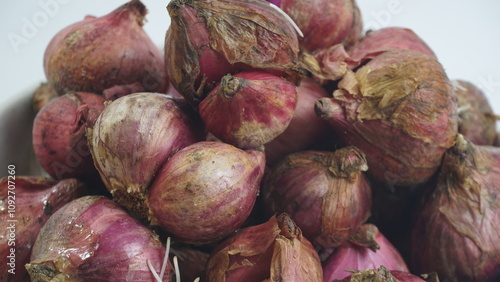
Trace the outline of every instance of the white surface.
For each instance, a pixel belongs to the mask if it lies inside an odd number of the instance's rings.
[[[452,79],[463,79],[474,83],[480,87],[488,97],[495,113],[500,114],[500,29],[500,0],[444,0],[440,1],[422,0],[358,0],[366,28],[377,28],[389,26],[398,26],[411,28],[431,46]],[[21,1],[7,0],[0,11],[0,48],[1,52],[0,75],[2,86],[0,93],[0,119],[4,119],[0,124],[0,153],[11,150],[13,146],[27,146],[30,140],[21,143],[20,138],[29,138],[29,134],[14,136],[12,128],[22,127],[26,120],[23,108],[11,107],[22,99],[26,105],[31,91],[40,83],[45,80],[42,64],[44,49],[56,32],[68,25],[82,19],[86,15],[101,16],[108,13],[125,2],[124,0],[108,0],[104,1],[90,0],[83,1],[71,0],[27,0]],[[163,46],[164,35],[170,21],[166,7],[169,1],[143,0],[149,11],[144,28],[158,46]],[[11,161],[3,159],[1,165]],[[8,122],[4,121],[6,116],[10,117]],[[6,130],[7,125],[11,131]]]

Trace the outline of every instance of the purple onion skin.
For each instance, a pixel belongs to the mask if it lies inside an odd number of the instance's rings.
[[[69,281],[156,281],[147,264],[149,259],[156,271],[160,270],[165,253],[165,249],[155,234],[151,230],[129,215],[113,201],[100,196],[87,196],[75,200],[64,206],[50,218],[40,232],[34,245],[30,263],[26,265],[32,279],[39,281],[47,281],[51,279]],[[170,263],[162,281],[170,281],[172,267]]]
[[[29,281],[29,276],[23,265],[29,262],[33,245],[41,229],[51,215],[64,205],[74,199],[85,193],[84,185],[76,179],[66,179],[58,181],[43,177],[27,176],[18,176],[14,177],[5,177],[0,180],[0,219],[6,228],[2,228],[0,235],[0,254],[4,262],[0,266],[0,281]],[[11,248],[15,249],[15,262],[13,265],[15,269],[15,276],[7,271],[12,268],[9,264],[11,253]],[[11,210],[14,217],[9,216]],[[16,234],[12,238],[11,234]],[[13,205],[15,209],[11,208]]]
[[[496,147],[475,145],[459,134],[454,146],[446,152],[437,185],[434,189],[423,201],[423,205],[417,215],[417,219],[412,230],[411,258],[413,271],[418,273],[437,272],[441,280],[448,281],[500,281],[500,246],[498,242],[500,231],[500,197],[498,197],[500,178],[500,149]]]
[[[97,118],[104,108],[105,99],[101,96],[96,94],[84,92],[76,92],[55,98],[38,112],[34,120],[33,129],[33,146],[35,154],[43,169],[54,179],[77,178],[84,180],[95,179],[99,179],[98,172],[94,166],[85,135],[85,128],[93,126]]]
[[[265,162],[264,152],[257,150],[248,150],[244,151],[228,144],[219,142],[204,141],[195,143],[184,148],[171,157],[158,173],[149,191],[149,200],[153,217],[163,229],[173,234],[175,238],[186,243],[203,244],[213,242],[227,235],[238,227],[246,220],[254,206],[264,172]]]

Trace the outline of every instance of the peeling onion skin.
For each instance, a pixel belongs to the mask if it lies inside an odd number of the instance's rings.
[[[65,28],[58,32],[51,40],[45,51],[44,58],[44,70],[48,81],[60,95],[73,91],[91,92],[100,94],[106,89],[118,85],[127,85],[136,82],[140,82],[148,92],[164,92],[167,80],[163,55],[142,28],[147,11],[145,6],[138,0],[131,0],[105,16],[99,17],[88,17]]]
[[[458,113],[459,118],[458,123],[458,131],[471,142],[477,145],[493,145],[496,138],[496,122],[497,118],[493,111],[487,98],[483,92],[475,85],[469,82],[461,80],[454,80],[453,83],[456,96],[457,94],[459,112]]]
[[[96,94],[83,92],[76,92],[55,98],[38,112],[34,120],[32,132],[33,138],[33,146],[35,155],[42,167],[53,179],[78,178],[85,181],[92,180],[99,180],[99,176],[97,171],[94,166],[85,135],[86,128],[93,126],[97,118],[104,108],[105,99],[101,96]]]
[[[198,118],[183,110],[182,102],[170,96],[158,93],[141,92],[124,96],[110,103],[101,114],[92,128],[87,129],[87,138],[94,163],[107,189],[111,192],[113,199],[123,206],[134,215],[144,220],[149,218],[149,208],[147,200],[147,191],[155,176],[170,156],[181,149],[202,139],[205,134]]]
[[[55,213],[47,222],[40,232],[34,245],[30,263],[26,265],[32,281],[156,281],[146,263],[149,259],[156,270],[160,270],[165,252],[164,247],[157,236],[147,227],[129,215],[113,201],[101,196],[86,196],[77,199],[67,204]],[[169,262],[163,281],[171,281],[172,266]]]
[[[155,221],[166,231],[172,234],[179,241],[194,244],[207,244],[218,240],[227,235],[241,225],[248,217],[253,207],[257,197],[264,172],[265,162],[265,157],[263,152],[259,150],[248,150],[244,151],[228,144],[220,142],[202,141],[193,144],[184,148],[171,157],[158,173],[149,191],[149,201]]]
[[[262,224],[248,227],[240,230],[217,246],[211,255],[207,263],[206,282],[257,281],[264,281],[317,282],[322,281],[322,270],[318,255],[309,241],[302,235],[300,230],[286,213],[271,217],[268,221]]]
[[[16,176],[15,179],[7,177],[0,179],[0,221],[5,224],[0,233],[0,254],[5,263],[0,264],[0,281],[29,281],[29,276],[23,265],[29,262],[33,245],[40,230],[52,214],[67,203],[85,193],[85,188],[84,184],[76,179],[66,179],[59,181],[43,177],[33,176]],[[12,268],[8,265],[9,259],[5,259],[10,255],[10,248],[15,248],[15,275],[10,274],[8,270]],[[15,199],[15,218],[9,217],[11,209],[9,207],[11,199]],[[9,236],[12,229],[8,229],[10,225],[15,227],[15,239]],[[8,221],[14,219],[18,220],[13,224]],[[15,190],[8,187],[15,184]],[[11,245],[13,241],[16,245]]]
[[[295,85],[280,77],[264,72],[243,72],[233,75],[229,74],[223,77],[221,81],[205,98],[199,105],[199,113],[209,132],[222,141],[242,149],[253,149],[268,143],[285,131],[293,118],[297,101],[297,91]]]
[[[445,155],[437,186],[423,201],[423,205],[417,215],[417,219],[412,229],[411,260],[414,271],[423,273],[431,271],[437,272],[440,278],[445,281],[498,281],[500,277],[500,246],[498,242],[500,231],[500,197],[498,197],[500,178],[500,149],[496,147],[475,145],[459,134],[454,147],[450,148]]]
[[[267,174],[262,186],[263,201],[271,213],[287,212],[301,229],[305,237],[309,239],[316,247],[329,248],[338,247],[350,237],[369,217],[371,205],[371,188],[363,173],[368,169],[364,154],[355,147],[346,147],[333,152],[306,151],[294,153],[286,157],[274,167]]]
[[[166,67],[171,84],[178,90],[195,109],[207,94],[224,75],[245,70],[261,69],[280,75],[297,84],[302,76],[302,71],[299,66],[298,59],[299,46],[296,32],[291,23],[282,15],[263,1],[255,0],[234,1],[228,0],[215,1],[211,0],[172,0],[167,7],[171,19],[171,23],[165,37],[165,57]]]
[[[348,282],[376,281],[379,282],[421,282],[425,281],[434,282],[439,282],[440,280],[434,276],[433,279],[425,280],[417,276],[407,272],[399,271],[391,271],[384,267],[385,266],[380,266],[379,268],[359,270],[353,270],[353,272],[350,276],[345,278],[341,280],[335,280],[333,281]]]
[[[444,152],[453,145],[458,128],[457,104],[452,85],[442,67],[434,58],[413,50],[392,50],[380,54],[355,72],[348,71],[339,83],[339,89],[333,92],[333,98],[323,98],[317,101],[315,107],[316,113],[328,121],[333,129],[346,144],[358,147],[366,154],[369,168],[368,173],[375,179],[392,186],[409,186],[424,182],[430,178],[439,168]]]

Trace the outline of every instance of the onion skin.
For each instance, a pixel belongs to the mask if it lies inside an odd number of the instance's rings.
[[[498,117],[494,114],[487,98],[483,92],[475,85],[469,82],[461,80],[453,80],[454,89],[458,100],[459,117],[458,124],[458,131],[471,142],[477,145],[493,145],[496,138],[496,121]]]
[[[171,84],[183,95],[190,104],[196,108],[206,95],[224,75],[238,71],[260,69],[279,74],[297,84],[302,76],[298,63],[299,46],[296,32],[289,21],[265,2],[257,0],[234,1],[228,0],[215,1],[209,0],[173,0],[167,6],[171,21],[165,40],[165,61]]]
[[[176,239],[183,242],[195,244],[205,244],[217,241],[239,227],[248,217],[254,205],[259,189],[265,166],[265,157],[263,151],[253,150],[244,151],[228,144],[219,142],[201,141],[184,148],[171,157],[158,173],[149,191],[149,200],[153,216],[160,226],[165,230],[173,234]]]
[[[104,90],[117,85],[126,85],[136,82],[140,82],[148,92],[161,92],[165,89],[166,77],[163,55],[142,28],[147,11],[145,6],[138,0],[131,0],[105,16],[99,17],[89,17],[64,28],[54,36],[45,50],[44,59],[44,70],[48,81],[60,95],[73,91],[79,91],[97,93],[101,94]]]
[[[426,280],[407,272],[399,271],[391,271],[383,266],[378,267],[380,268],[371,269],[367,269],[359,271],[353,271],[353,274],[341,280],[334,280],[332,281],[351,282],[371,281],[384,282],[416,282],[427,281],[440,282],[437,278]]]
[[[135,216],[145,220],[149,218],[149,209],[147,199],[147,191],[155,176],[170,156],[174,154],[181,149],[202,139],[203,133],[198,119],[193,117],[183,110],[181,101],[160,93],[141,92],[124,96],[114,101],[107,106],[98,118],[93,128],[87,129],[87,136],[94,163],[107,189],[111,192],[113,199],[123,206]]]
[[[149,259],[156,270],[160,269],[166,251],[158,238],[152,231],[130,216],[114,202],[104,197],[98,196],[85,196],[69,203],[56,212],[47,222],[40,232],[34,245],[30,263],[26,267],[33,281],[156,281],[146,264]],[[172,267],[170,263],[162,281],[170,281]]]
[[[500,277],[500,246],[498,242],[500,231],[500,199],[498,195],[500,179],[500,149],[496,147],[475,145],[459,134],[455,145],[446,152],[437,185],[433,191],[425,198],[412,231],[412,267],[414,271],[423,273],[435,270],[443,281],[498,281]]]
[[[231,237],[222,242],[212,253],[207,263],[206,282],[255,281],[322,281],[322,270],[318,255],[308,240],[302,235],[300,230],[286,214],[271,217],[266,223],[241,229]]]
[[[317,247],[330,248],[339,246],[349,238],[369,217],[371,205],[371,188],[363,173],[368,169],[364,154],[355,147],[346,147],[333,152],[308,151],[295,153],[286,157],[274,167],[267,175],[262,187],[263,199],[265,204],[272,213],[281,212],[287,212],[301,229],[304,235]]]
[[[263,72],[243,72],[233,75],[229,74],[223,77],[220,83],[207,96],[199,105],[199,113],[207,128],[214,136],[227,143],[243,149],[257,148],[273,140],[287,128],[293,117],[297,100],[296,85],[280,77]]]
[[[323,98],[317,101],[315,107],[316,113],[328,121],[332,128],[346,144],[358,147],[365,153],[370,168],[367,172],[375,179],[393,186],[411,186],[428,180],[438,169],[444,152],[453,145],[457,131],[457,105],[452,86],[443,68],[434,58],[416,51],[408,50],[392,50],[380,54],[354,73],[349,70],[339,83],[339,89],[333,92],[333,98]]]
[[[370,242],[371,246],[363,246],[356,242],[360,238],[352,238],[334,250],[332,254],[323,263],[323,281],[327,282],[329,281],[340,280],[350,276],[349,270],[361,270],[378,268],[383,266],[391,271],[409,272],[408,267],[399,252],[379,230],[375,225],[369,224],[365,224],[363,227],[368,230],[369,235],[361,235],[368,241],[373,239],[375,243]]]
[[[46,82],[44,82],[39,85],[33,95],[33,107],[35,111],[35,113],[37,113],[47,104],[53,99],[59,96],[58,94],[53,87]]]
[[[16,176],[15,178],[7,177],[0,179],[0,219],[5,225],[0,234],[0,254],[4,261],[0,266],[0,281],[29,281],[29,277],[24,265],[29,262],[33,244],[42,227],[51,215],[64,205],[74,199],[82,195],[86,191],[83,183],[75,179],[66,179],[59,181],[43,177],[27,176]],[[7,271],[11,268],[8,263],[11,248],[15,249],[15,274],[13,275]],[[15,201],[15,217],[9,217],[11,209],[7,207],[11,205],[11,200]],[[9,226],[13,226],[15,231],[15,238],[10,237],[12,230]],[[9,190],[9,186],[16,188]],[[9,220],[17,220],[14,222]]]
[[[297,103],[292,120],[285,131],[269,142],[265,144],[266,163],[272,166],[289,154],[310,149],[324,138],[329,127],[325,120],[317,116],[314,110],[314,103],[321,98],[329,97],[329,93],[324,88],[319,85],[311,78],[305,77],[296,88],[297,94]]]
[[[33,146],[36,158],[40,163],[43,169],[54,179],[77,178],[84,180],[95,179],[99,180],[99,176],[94,166],[85,135],[85,129],[93,126],[97,118],[104,108],[105,99],[101,95],[83,92],[76,92],[55,98],[38,112],[34,120],[32,133],[33,137]]]

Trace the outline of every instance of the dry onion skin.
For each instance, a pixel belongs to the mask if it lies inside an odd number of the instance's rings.
[[[439,168],[444,152],[453,145],[457,131],[457,104],[452,85],[440,63],[431,56],[412,50],[391,50],[377,56],[355,72],[348,71],[339,83],[339,89],[335,90],[332,98],[324,98],[317,101],[315,107],[316,113],[328,121],[332,128],[345,143],[357,147],[366,154],[369,168],[368,173],[376,179],[392,186],[411,186],[428,180]]]
[[[459,134],[455,145],[446,152],[437,185],[433,191],[425,198],[412,231],[411,257],[413,270],[422,273],[434,271],[445,281],[498,281],[500,277],[500,245],[498,241],[500,233],[500,200],[498,196],[500,184],[500,148],[489,146],[483,146],[475,145]]]

